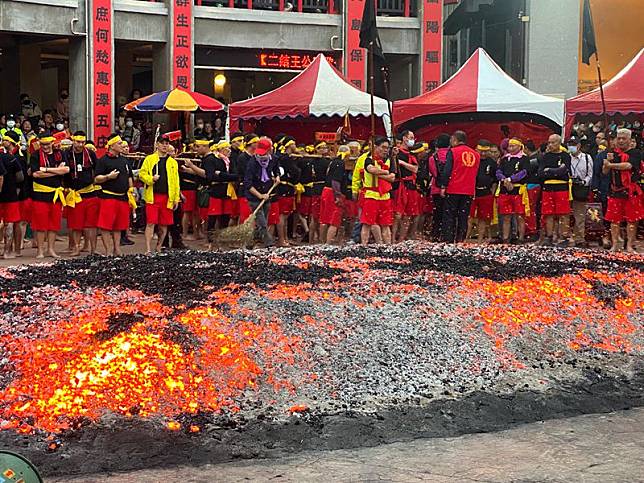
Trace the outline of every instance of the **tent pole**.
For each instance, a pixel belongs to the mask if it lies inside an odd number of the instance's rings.
[[[595,52],[596,61],[600,92],[602,107],[602,111],[604,123],[604,132],[608,133],[609,126],[608,121],[608,117],[604,93],[602,77],[600,64],[597,52]]]

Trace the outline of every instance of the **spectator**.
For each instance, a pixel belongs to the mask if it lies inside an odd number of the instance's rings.
[[[208,122],[206,124],[205,122],[204,132],[203,134],[206,139],[210,141],[214,141],[215,139],[214,129],[213,128],[212,123]]]
[[[38,122],[42,116],[42,112],[40,108],[36,102],[30,98],[28,94],[21,94],[20,98],[21,102],[21,108],[22,114],[34,124]]]
[[[50,132],[54,130],[55,126],[53,114],[51,110],[47,110],[44,112],[43,119],[44,123],[43,127]]]
[[[221,118],[216,118],[214,122],[214,135],[215,139],[213,140],[217,141],[222,138],[223,138],[225,134],[224,129],[223,122]]]
[[[128,117],[125,121],[125,127],[120,133],[121,138],[126,141],[129,147],[130,151],[134,152],[138,150],[140,145],[141,139],[141,131],[134,126],[134,122],[132,118]]]
[[[196,123],[194,133],[194,137],[197,138],[202,137],[204,134],[204,120],[200,118],[196,120]]]
[[[573,194],[572,209],[572,213],[574,220],[574,230],[571,239],[573,246],[586,246],[585,235],[585,224],[586,204],[589,200],[591,186],[593,174],[593,161],[590,155],[581,151],[581,144],[578,139],[572,138],[567,143],[568,149],[571,159],[571,176],[573,183],[572,196]]]
[[[64,120],[69,119],[69,95],[67,89],[63,89],[60,94],[60,96],[56,106],[57,115],[59,119],[63,119]]]

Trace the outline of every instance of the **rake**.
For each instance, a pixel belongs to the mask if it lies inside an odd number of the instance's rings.
[[[222,229],[216,234],[215,239],[218,244],[224,244],[230,246],[243,247],[247,246],[253,241],[254,229],[256,215],[266,202],[268,200],[264,199],[260,203],[251,214],[243,223]],[[267,194],[270,196],[279,183],[275,183],[270,189]]]

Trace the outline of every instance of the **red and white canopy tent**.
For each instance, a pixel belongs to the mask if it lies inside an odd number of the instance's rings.
[[[397,128],[414,130],[418,136],[424,139],[432,139],[442,132],[452,132],[457,129],[464,130],[473,143],[482,137],[496,143],[501,138],[500,125],[509,125],[511,135],[540,142],[546,139],[553,132],[560,132],[563,125],[564,115],[564,100],[534,93],[518,83],[503,71],[483,49],[479,48],[451,78],[437,88],[425,94],[409,99],[394,102],[394,118]]]
[[[331,65],[323,54],[319,54],[307,68],[281,87],[253,98],[229,104],[230,131],[238,130],[239,121],[248,121],[258,133],[271,136],[283,132],[294,136],[299,141],[312,143],[315,131],[334,132],[343,124],[343,118],[347,113],[351,118],[352,137],[360,139],[368,139],[370,134],[370,95],[358,89],[351,84]],[[377,133],[385,133],[389,126],[389,111],[387,101],[376,96],[373,103],[376,117],[376,129]]]
[[[607,115],[612,116],[619,114],[625,115],[632,114],[644,114],[644,47],[620,72],[603,86]],[[566,134],[570,133],[576,117],[582,115],[593,115],[600,116],[603,112],[600,89],[597,89],[581,94],[566,101]]]

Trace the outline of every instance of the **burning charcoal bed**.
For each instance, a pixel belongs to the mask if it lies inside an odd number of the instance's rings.
[[[578,251],[514,247],[462,247],[409,243],[384,249],[310,247],[285,250],[219,253],[173,252],[152,258],[133,256],[119,259],[89,258],[0,271],[0,435],[2,447],[28,456],[47,475],[124,470],[162,465],[215,463],[237,458],[270,457],[291,452],[371,445],[416,437],[433,437],[503,429],[519,423],[584,413],[610,411],[644,404],[644,257]]]

